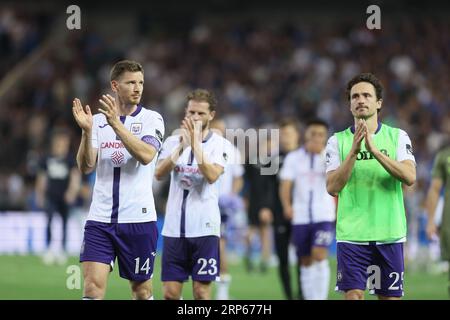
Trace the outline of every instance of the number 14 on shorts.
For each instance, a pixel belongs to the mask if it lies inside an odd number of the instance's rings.
[[[141,266],[140,263],[140,257],[138,257],[134,259],[135,261],[135,274],[140,274],[140,271],[146,272],[144,273],[147,274],[149,273],[151,269],[150,262],[150,257],[145,260],[145,261]]]

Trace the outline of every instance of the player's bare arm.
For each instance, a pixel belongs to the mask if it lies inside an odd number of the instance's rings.
[[[327,191],[330,195],[335,196],[342,190],[348,181],[351,175],[352,170],[354,166],[357,156],[360,151],[361,147],[361,143],[365,136],[366,129],[363,124],[363,120],[359,119],[357,123],[352,146],[351,150],[342,163],[336,170],[331,171],[327,173],[327,177],[326,181]]]
[[[208,160],[204,153],[202,148],[201,125],[188,118],[184,118],[182,122],[182,126],[188,131],[190,138],[191,142],[191,146],[194,156],[197,161],[199,168],[206,180],[211,184],[215,182],[220,176],[224,172],[224,168],[218,164],[212,163]]]
[[[181,154],[183,150],[183,146],[181,142],[173,151],[171,155],[171,156],[168,157],[164,159],[158,161],[155,172],[155,177],[157,180],[161,180],[172,171],[175,166],[177,161]]]
[[[435,223],[435,213],[441,189],[442,189],[443,183],[442,179],[438,178],[433,178],[427,194],[426,201],[425,205],[428,217],[428,221],[426,231],[427,235],[430,240],[437,234],[437,227]]]
[[[293,181],[291,180],[281,180],[280,186],[279,189],[279,194],[283,209],[283,212],[286,219],[291,220],[292,220],[293,216],[293,211],[291,195],[292,195]]]
[[[75,119],[78,125],[82,130],[82,135],[79,148],[77,154],[76,158],[78,167],[81,172],[85,174],[92,172],[95,168],[97,156],[97,149],[93,148],[91,144],[92,133],[93,117],[89,105],[86,105],[84,109],[79,98],[75,98],[73,102],[72,112]]]
[[[404,183],[409,186],[413,185],[416,179],[416,168],[415,163],[411,160],[397,161],[390,158],[386,155],[381,152],[373,143],[371,135],[367,129],[365,122],[364,125],[366,129],[364,136],[366,148],[389,173],[389,174],[398,179]]]
[[[154,158],[158,151],[153,146],[146,143],[142,141],[136,137],[128,130],[125,127],[122,123],[119,118],[119,114],[117,104],[116,106],[115,98],[108,94],[106,95],[102,95],[102,98],[98,101],[103,105],[99,108],[99,112],[103,113],[106,118],[108,123],[120,138],[123,144],[129,153],[138,161],[142,164],[145,165],[149,164]]]

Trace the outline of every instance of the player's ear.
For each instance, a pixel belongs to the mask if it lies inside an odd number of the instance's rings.
[[[377,108],[378,112],[381,111],[382,105],[383,100],[381,99],[380,98],[377,102]]]
[[[112,80],[111,83],[111,88],[113,92],[117,92],[118,90],[118,82],[116,80]]]
[[[215,111],[211,111],[210,114],[209,120],[212,121],[214,119],[215,115]]]

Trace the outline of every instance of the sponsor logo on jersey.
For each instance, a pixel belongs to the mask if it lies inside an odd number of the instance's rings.
[[[192,173],[196,174],[200,173],[200,172],[199,168],[190,166],[185,167],[177,166],[174,169],[175,172],[178,173]]]
[[[101,145],[101,149],[119,149],[124,148],[124,146],[122,142],[119,142],[115,141],[113,142],[102,142]]]
[[[356,160],[370,160],[375,159],[373,155],[373,154],[368,151],[360,151],[357,156]],[[389,155],[386,149],[380,149],[380,152],[389,157]]]

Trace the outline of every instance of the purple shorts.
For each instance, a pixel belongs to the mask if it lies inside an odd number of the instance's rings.
[[[219,237],[215,236],[209,236],[190,238],[181,238],[169,237],[163,236],[162,272],[161,281],[178,281],[182,282],[188,280],[190,275],[194,281],[216,281],[219,276],[220,271],[219,244]]]
[[[320,223],[303,224],[297,225],[293,225],[292,242],[296,248],[297,256],[298,258],[308,256],[310,256],[312,247],[328,247],[332,242],[334,238],[334,222],[318,222]]]
[[[337,278],[336,291],[346,291],[354,289],[364,290],[368,288],[370,293],[390,297],[399,297],[403,296],[403,284],[404,266],[403,243],[385,244],[376,244],[371,242],[369,245],[363,245],[340,242],[337,245]]]
[[[86,222],[83,241],[80,256],[80,262],[89,261],[104,263],[113,266],[116,256],[118,260],[120,277],[133,281],[142,282],[152,278],[157,243],[158,233],[156,222],[130,223],[105,223],[90,220]]]

